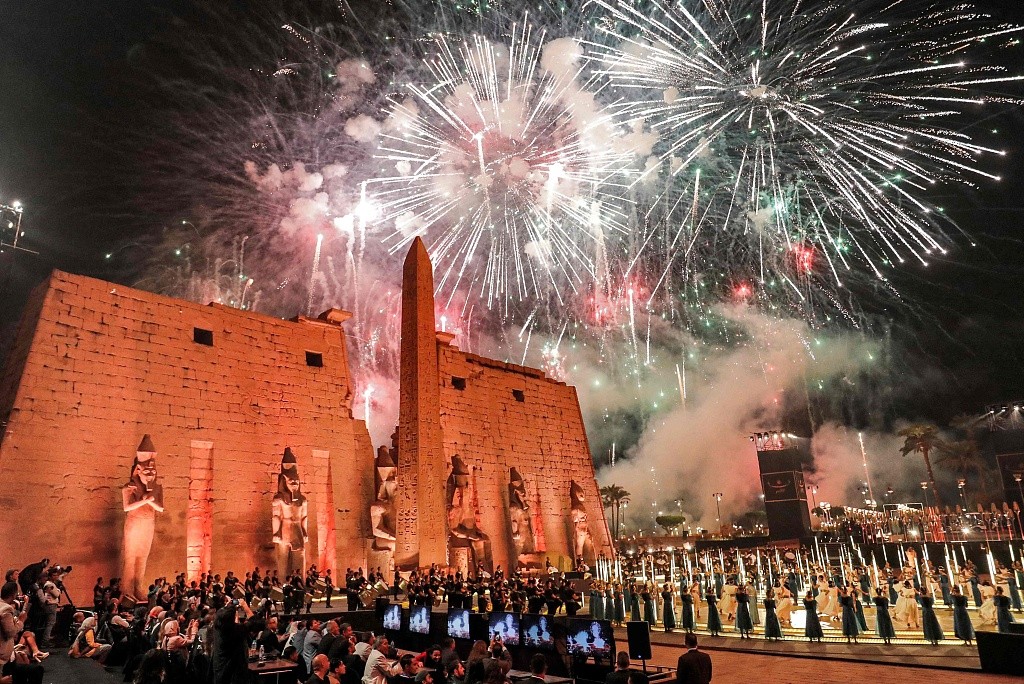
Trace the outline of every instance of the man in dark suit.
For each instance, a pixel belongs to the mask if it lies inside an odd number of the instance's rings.
[[[616,665],[615,670],[606,676],[605,684],[628,684],[630,669],[630,659],[627,651],[619,651],[616,658]]]
[[[530,662],[531,676],[526,680],[527,684],[545,684],[545,676],[547,668],[547,664],[545,656],[540,653],[535,653]]]
[[[710,684],[712,677],[712,662],[710,656],[698,650],[696,634],[688,633],[685,637],[685,644],[688,650],[679,657],[677,665],[677,684]]]

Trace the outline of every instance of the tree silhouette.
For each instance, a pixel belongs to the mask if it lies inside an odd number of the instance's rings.
[[[678,527],[687,521],[686,520],[685,516],[676,514],[670,514],[666,515],[660,515],[656,517],[655,522],[664,529],[667,535],[671,535],[675,534]]]
[[[942,444],[937,427],[930,424],[913,424],[896,433],[906,439],[900,453],[905,456],[911,453],[920,453],[924,461],[930,485],[933,490],[937,507],[942,507],[941,496],[938,490],[930,457],[931,452]]]
[[[615,484],[611,484],[600,488],[599,492],[601,496],[604,507],[612,509],[613,539],[618,542],[619,531],[621,516],[621,510],[630,500],[630,493],[623,488]]]

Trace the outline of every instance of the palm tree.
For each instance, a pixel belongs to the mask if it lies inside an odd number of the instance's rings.
[[[905,442],[900,452],[904,457],[911,453],[920,453],[923,457],[930,485],[934,493],[937,508],[942,506],[940,494],[937,488],[933,469],[929,453],[934,449],[939,448],[942,442],[938,434],[938,428],[930,424],[913,424],[901,430],[897,434],[905,438]]]
[[[955,473],[966,483],[970,472],[980,476],[983,470],[981,453],[976,441],[969,439],[946,442],[937,445],[938,455],[936,463]],[[964,504],[966,508],[966,496],[964,492]]]
[[[617,542],[618,540],[621,516],[621,508],[630,501],[630,492],[615,484],[611,484],[600,488],[599,492],[601,496],[604,507],[612,509],[613,538]]]

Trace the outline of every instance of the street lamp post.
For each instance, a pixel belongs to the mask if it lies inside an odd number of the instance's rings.
[[[712,495],[716,502],[716,506],[717,514],[716,521],[718,524],[718,528],[719,536],[721,533],[721,522],[720,503],[723,497],[723,493],[717,492]]]

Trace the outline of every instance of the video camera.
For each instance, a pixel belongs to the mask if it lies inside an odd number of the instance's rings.
[[[58,588],[63,589],[63,583],[64,579],[73,569],[72,565],[63,566],[57,565],[50,566],[49,572],[52,573],[54,583]]]

